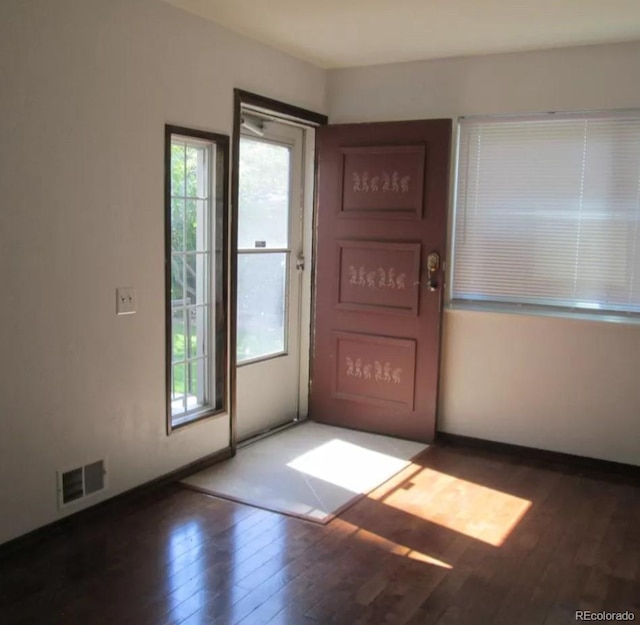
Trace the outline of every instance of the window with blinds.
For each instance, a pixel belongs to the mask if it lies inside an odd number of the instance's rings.
[[[465,118],[460,121],[458,169],[453,249],[452,302],[491,302],[630,313],[640,313],[640,110],[629,113],[567,114],[494,118]]]

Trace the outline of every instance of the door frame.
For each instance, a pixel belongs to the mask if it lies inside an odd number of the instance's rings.
[[[252,107],[283,121],[294,122],[309,129],[328,124],[328,116],[253,93],[235,88],[234,93],[234,111],[232,143],[231,192],[229,247],[229,283],[228,287],[230,316],[229,321],[229,360],[230,372],[229,387],[230,431],[229,445],[232,455],[236,454],[237,440],[237,357],[236,353],[237,331],[237,291],[238,259],[238,206],[239,184],[239,153],[241,130],[241,115],[243,106]],[[305,195],[312,193],[312,217],[311,230],[315,233],[316,218],[315,189],[305,189]],[[315,266],[308,267],[311,286],[311,311],[313,308]],[[316,174],[315,150],[314,150],[313,173],[313,185],[315,188]],[[315,258],[315,234],[312,239],[312,258]],[[311,366],[311,349],[309,349],[308,358]],[[314,323],[311,316],[310,323]],[[307,151],[305,146],[305,156]]]

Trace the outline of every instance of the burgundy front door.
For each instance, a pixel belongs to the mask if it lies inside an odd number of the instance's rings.
[[[435,435],[445,251],[451,132],[451,120],[429,120],[421,121],[334,125],[317,130],[318,182],[315,318],[310,416],[315,421],[427,442],[432,441]]]

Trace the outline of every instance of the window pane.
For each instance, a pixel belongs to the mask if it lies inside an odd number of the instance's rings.
[[[181,197],[185,195],[185,143],[177,142],[171,144],[171,192],[172,196],[179,196]]]
[[[290,148],[254,139],[241,138],[240,145],[239,230],[239,248],[286,248],[288,244],[289,217],[290,167]]]
[[[209,245],[209,224],[207,216],[208,210],[208,201],[204,200],[188,199],[185,204],[185,251],[204,251],[208,249]]]
[[[207,147],[201,147],[187,146],[186,151],[186,195],[189,197],[207,197],[207,152]]]
[[[184,257],[185,261],[186,277],[185,291],[186,297],[186,305],[204,304],[209,302],[209,286],[208,282],[209,270],[208,264],[210,255],[202,253],[197,254],[186,254]]]
[[[173,198],[171,204],[171,249],[177,251],[184,251],[184,230],[185,208],[185,201]]]
[[[207,318],[208,320],[207,309],[204,305],[190,308],[186,310],[187,330],[185,334],[188,339],[188,358],[203,357],[207,352],[208,328]]]
[[[188,409],[204,405],[206,401],[204,390],[206,386],[207,365],[204,359],[189,362],[189,371],[188,400],[187,398]]]
[[[183,309],[180,309],[172,311],[172,362],[184,359],[185,357],[185,315]]]
[[[284,352],[285,348],[285,293],[288,253],[267,253],[265,254],[240,254],[238,260],[238,323],[237,356],[239,362]]]
[[[186,368],[185,364],[172,365],[171,409],[172,407],[172,415],[181,414],[186,411],[185,381],[186,373]]]
[[[184,260],[182,255],[172,254],[171,261],[171,303],[172,307],[184,305],[185,299],[184,276]]]

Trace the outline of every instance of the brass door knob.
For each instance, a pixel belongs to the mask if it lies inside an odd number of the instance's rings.
[[[433,275],[439,270],[440,264],[440,255],[436,252],[431,252],[427,257],[427,281],[426,285],[428,290],[432,292],[436,291],[438,287],[438,283],[434,280]]]

